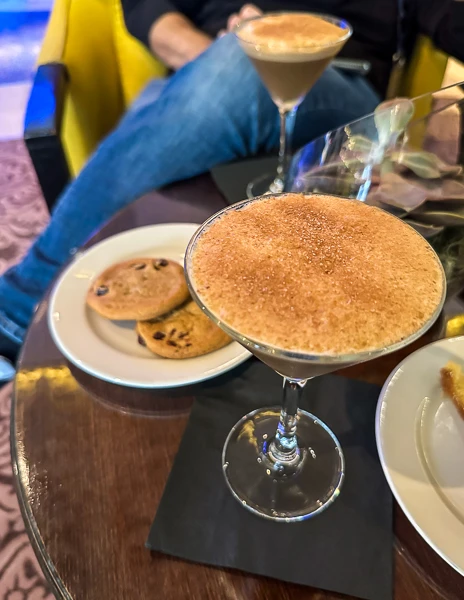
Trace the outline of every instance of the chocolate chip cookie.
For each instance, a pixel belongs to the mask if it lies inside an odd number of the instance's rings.
[[[113,265],[107,269],[94,280],[87,294],[87,304],[102,316],[114,320],[138,320],[153,319],[177,307],[188,299],[189,294],[182,266],[176,262],[162,258],[157,259],[147,258],[136,258]]]
[[[181,359],[197,357],[219,349],[231,342],[231,338],[212,322],[193,301],[188,301],[186,304],[165,316],[153,321],[138,321],[137,326],[137,332],[149,350],[160,356],[171,359]]]

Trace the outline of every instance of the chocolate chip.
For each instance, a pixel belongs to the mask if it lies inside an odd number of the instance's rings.
[[[182,339],[188,335],[188,332],[181,332],[178,336],[179,339]]]
[[[139,264],[133,265],[133,268],[136,270],[143,270],[146,266],[146,264],[141,263]]]
[[[190,347],[192,344],[191,343],[187,343],[186,346],[186,347]]]
[[[165,259],[160,259],[155,261],[154,261],[153,265],[156,270],[159,270],[159,267],[164,267],[168,266],[169,262]]]
[[[177,343],[171,340],[169,340],[168,339],[167,344],[171,346],[177,347]]]
[[[177,330],[174,328],[173,328],[170,333],[170,336],[173,336],[176,332]]]
[[[161,340],[165,338],[166,334],[160,331],[158,331],[153,334],[153,338],[157,340]]]
[[[106,286],[99,286],[95,292],[97,296],[101,296],[105,295],[109,292],[109,288]]]
[[[138,342],[140,345],[145,347],[146,345],[146,343],[144,339],[139,335],[138,336]]]

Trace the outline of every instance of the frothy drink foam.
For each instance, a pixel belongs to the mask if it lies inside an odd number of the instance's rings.
[[[216,219],[200,236],[193,251],[189,272],[198,295],[212,313],[226,324],[249,339],[286,350],[329,355],[349,354],[385,348],[416,333],[430,320],[440,304],[444,288],[443,273],[438,258],[427,242],[414,230],[388,213],[360,202],[329,196],[288,194],[276,197],[267,196],[251,202]]]
[[[250,58],[277,105],[292,108],[299,102],[320,76],[333,57],[337,55],[348,37],[348,30],[313,15],[302,13],[286,13],[284,14],[270,15],[246,22],[239,28],[237,34],[243,48]]]

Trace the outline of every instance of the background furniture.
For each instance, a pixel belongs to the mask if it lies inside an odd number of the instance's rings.
[[[26,112],[24,137],[49,209],[70,179],[76,176],[97,144],[115,125],[127,107],[150,79],[164,75],[166,70],[139,41],[129,35],[125,27],[120,0],[56,0],[51,15],[38,63],[38,67]]]

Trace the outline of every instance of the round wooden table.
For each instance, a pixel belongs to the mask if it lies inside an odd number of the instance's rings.
[[[67,363],[53,344],[47,328],[47,299],[38,308],[24,346],[16,381],[12,417],[12,457],[20,504],[33,547],[57,598],[92,600],[120,600],[158,598],[165,600],[313,600],[343,598],[337,595],[238,572],[189,563],[147,551],[144,544],[182,435],[193,399],[186,389],[157,391],[129,389],[97,380]],[[464,580],[426,545],[397,506],[395,514],[395,600],[463,600]],[[205,176],[145,197],[120,214],[93,239],[91,244],[117,232],[143,225],[166,222],[201,222],[226,204],[209,177]],[[402,357],[395,355],[350,370],[344,374],[381,384]],[[464,319],[457,317],[447,324],[448,334],[462,333]],[[444,318],[428,337],[442,335],[446,322]]]

